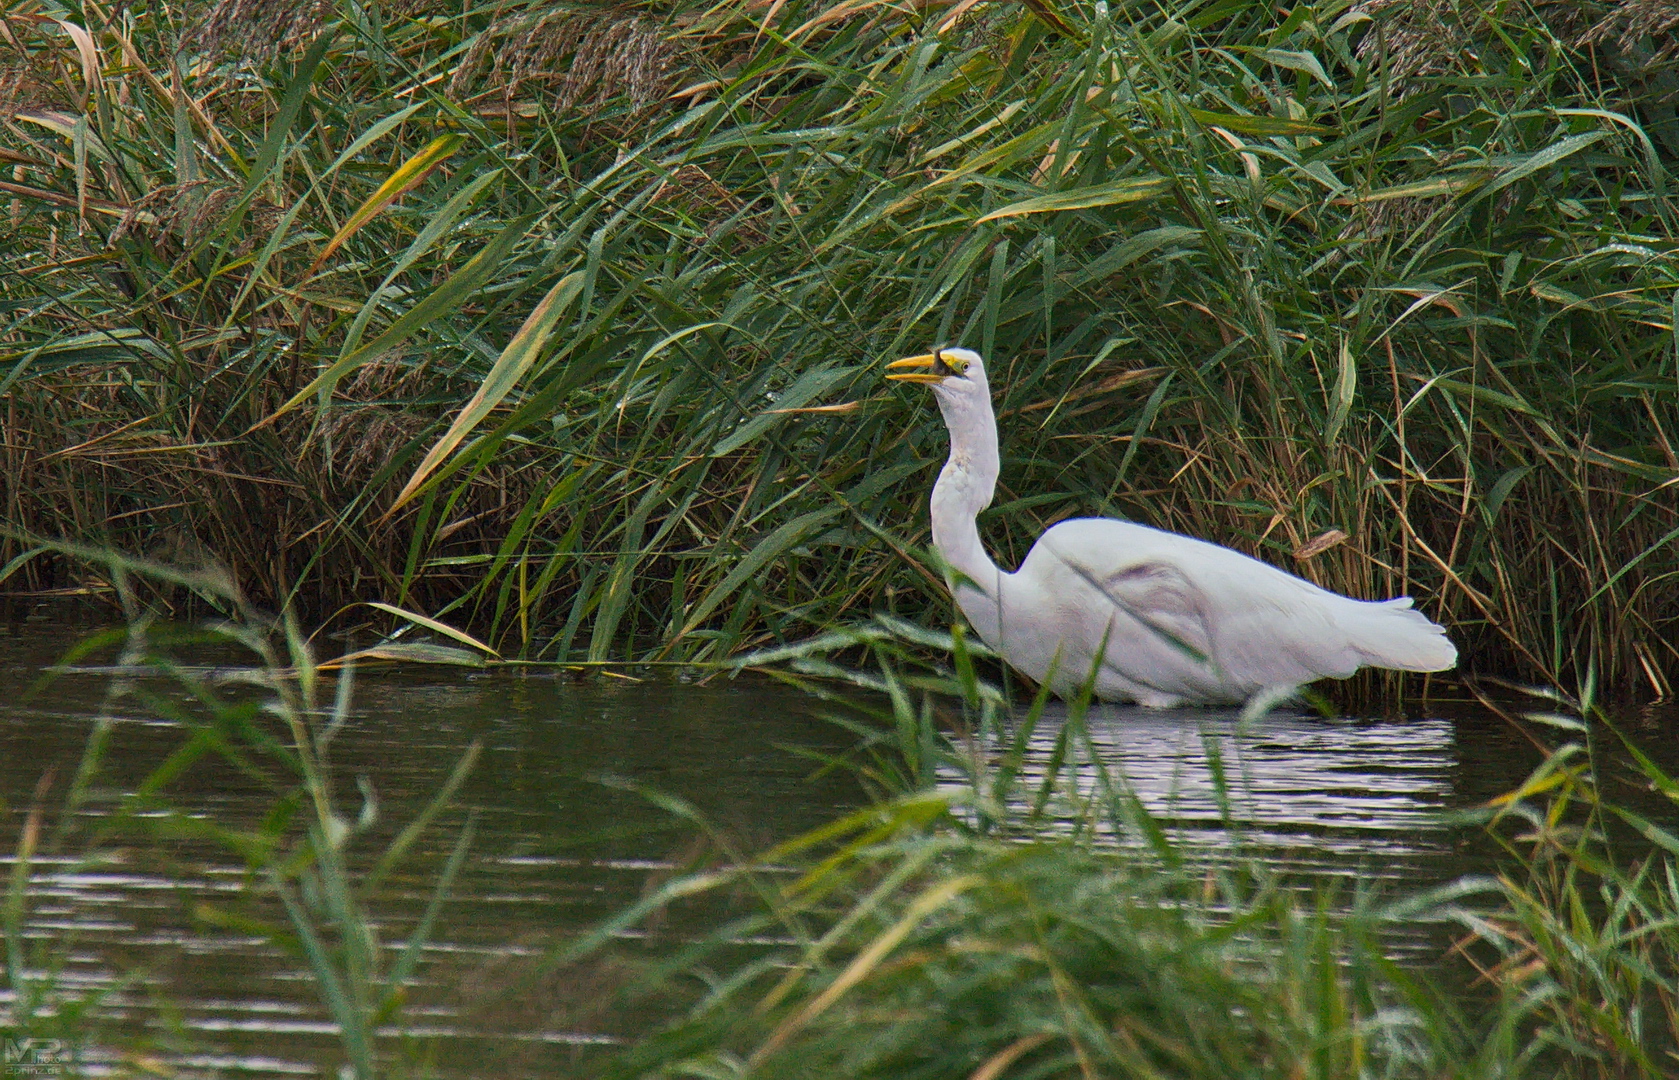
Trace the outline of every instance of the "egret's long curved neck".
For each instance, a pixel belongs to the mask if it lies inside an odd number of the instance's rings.
[[[934,544],[947,563],[993,597],[1000,571],[986,552],[979,535],[975,516],[992,501],[999,470],[999,456],[996,423],[988,391],[981,385],[979,395],[937,395],[950,436],[950,455],[933,489],[931,499],[931,524]]]

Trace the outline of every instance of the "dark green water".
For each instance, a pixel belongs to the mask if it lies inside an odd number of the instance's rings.
[[[608,1036],[633,1035],[640,1017],[595,1015],[600,988],[546,984],[513,1009],[488,1000],[553,943],[621,908],[693,851],[696,831],[641,795],[600,781],[607,776],[687,799],[727,836],[750,851],[816,826],[861,803],[864,795],[845,772],[812,779],[813,764],[792,750],[839,751],[853,742],[802,695],[770,685],[701,687],[607,679],[580,685],[553,678],[431,671],[357,678],[354,716],[335,741],[331,765],[346,813],[363,806],[354,781],[363,777],[377,795],[379,819],[366,846],[375,851],[426,804],[473,741],[482,740],[483,755],[456,802],[478,812],[472,856],[454,889],[414,997],[409,1028],[450,1071],[463,1075],[543,1074]],[[341,1060],[332,1029],[298,958],[277,951],[250,933],[217,929],[194,916],[201,902],[238,910],[243,871],[232,854],[189,838],[120,846],[113,862],[90,866],[51,856],[36,861],[28,930],[68,956],[58,982],[81,993],[118,987],[104,1011],[123,1032],[148,1031],[162,1057],[206,1074],[326,1075],[323,1066]],[[45,628],[15,626],[0,638],[0,788],[8,810],[0,835],[0,874],[9,875],[23,818],[43,774],[55,774],[45,802],[50,825],[111,681],[108,674],[62,674],[40,698],[20,704],[24,691],[78,636]],[[372,905],[385,944],[398,947],[430,897],[431,875],[460,832],[464,811],[446,813]],[[171,787],[172,802],[227,824],[254,825],[273,803],[265,789],[218,761],[205,761]],[[127,702],[118,711],[105,784],[120,789],[136,784],[185,740],[183,729]],[[144,689],[169,701],[180,696],[167,680],[151,679]]]
[[[358,778],[378,799],[370,840],[386,839],[424,805],[475,739],[485,752],[457,802],[478,812],[471,857],[447,904],[396,1045],[448,1076],[564,1076],[568,1064],[653,1022],[655,1014],[603,1010],[613,973],[553,978],[498,999],[554,943],[631,902],[696,851],[695,830],[637,792],[599,781],[608,776],[686,799],[742,850],[755,850],[828,821],[865,800],[856,782],[841,770],[820,775],[805,752],[841,753],[855,741],[808,696],[757,680],[690,685],[606,679],[581,684],[548,676],[435,671],[359,677],[353,718],[336,740],[332,764],[346,810],[359,809]],[[1483,868],[1471,839],[1440,824],[1441,811],[1478,803],[1515,785],[1538,759],[1537,751],[1505,723],[1481,715],[1341,723],[1279,714],[1238,738],[1229,714],[1101,709],[1090,720],[1096,748],[1153,811],[1171,819],[1194,844],[1227,844],[1205,754],[1217,744],[1230,767],[1235,809],[1248,841],[1306,874],[1355,875],[1404,887]],[[58,855],[37,861],[26,931],[66,959],[54,978],[73,994],[109,993],[102,1010],[114,1045],[140,1045],[187,1075],[330,1075],[342,1056],[303,962],[250,933],[206,923],[200,905],[239,911],[244,877],[237,858],[201,840],[180,837],[115,845],[111,859],[90,866]],[[0,863],[6,876],[33,790],[50,773],[46,807],[59,806],[111,679],[96,671],[61,675],[46,694],[24,702],[24,690],[78,638],[73,631],[15,622],[0,637]],[[371,906],[386,945],[398,945],[429,898],[430,876],[458,834],[465,810],[447,813]],[[170,790],[175,803],[225,824],[254,824],[272,803],[264,788],[225,765],[208,761],[190,771]],[[105,785],[118,791],[137,783],[183,741],[183,729],[129,700],[120,707]],[[626,951],[662,949],[698,927],[671,927],[662,942],[621,941]],[[1054,734],[1053,714],[1032,751],[1040,771]],[[166,702],[181,690],[156,678],[145,687]]]

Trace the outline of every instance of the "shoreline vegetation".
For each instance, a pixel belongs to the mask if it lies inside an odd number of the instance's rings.
[[[886,611],[929,626],[950,622],[939,573],[925,551],[925,497],[944,450],[930,405],[881,385],[878,363],[944,340],[980,349],[998,373],[1007,486],[980,524],[1000,562],[1011,563],[1055,519],[1099,512],[1232,545],[1359,598],[1409,594],[1453,635],[1471,672],[1646,697],[1668,694],[1679,671],[1679,291],[1675,9],[1662,3],[1508,5],[1182,3],[724,3],[711,7],[389,4],[103,5],[11,0],[0,14],[0,590],[103,590],[120,586],[61,542],[113,547],[227,584],[251,604],[345,631],[403,608],[464,630],[510,659],[720,662]],[[184,613],[218,591],[176,584],[151,597]],[[1378,675],[1352,692],[1394,694]]]
[[[1502,796],[1459,817],[1491,852],[1485,871],[1429,888],[1302,881],[1241,826],[1240,757],[1211,757],[1227,844],[1210,849],[1151,813],[1099,750],[1085,724],[1089,686],[1051,721],[1042,694],[1026,709],[1007,710],[976,679],[961,635],[943,641],[950,676],[908,677],[934,642],[873,640],[860,693],[786,670],[859,736],[855,750],[823,767],[851,767],[875,794],[871,805],[764,852],[744,851],[681,799],[646,793],[705,839],[625,909],[575,937],[524,948],[467,999],[482,1021],[588,987],[600,1017],[628,1007],[662,1020],[616,1043],[578,1052],[569,1075],[604,1077],[1045,1077],[1597,1080],[1671,1077],[1679,1044],[1679,842],[1655,815],[1610,795],[1634,778],[1658,806],[1679,799],[1679,785],[1591,702],[1554,693],[1508,715],[1545,752],[1543,762]],[[473,850],[475,811],[453,805],[480,753],[476,742],[411,820],[379,821],[370,780],[334,777],[333,752],[354,722],[353,667],[316,663],[296,626],[227,622],[192,629],[143,622],[89,638],[66,663],[117,653],[116,674],[80,762],[15,807],[20,822],[0,924],[11,1038],[47,1040],[54,1064],[85,1063],[123,1075],[175,1075],[174,1062],[214,1048],[207,1035],[107,1016],[126,980],[101,989],[56,977],[71,938],[28,932],[36,904],[35,876],[99,870],[151,849],[244,864],[243,887],[192,900],[196,922],[209,932],[234,930],[288,954],[334,1024],[340,1077],[440,1076],[430,1037],[404,1033],[413,1007],[433,1029],[440,1014],[425,1008],[448,964],[425,945],[450,919],[452,886]],[[129,783],[111,784],[114,724],[123,716],[164,718],[181,730],[181,746]],[[189,770],[261,778],[273,808],[245,822],[192,798]],[[427,897],[423,912],[395,922],[381,910],[383,889]],[[1057,744],[1047,771],[1025,771],[1024,750],[1041,725]],[[1396,955],[1395,941],[1425,925],[1439,948]],[[207,647],[223,659],[213,671],[181,663]],[[186,693],[159,693],[136,676],[149,669]]]

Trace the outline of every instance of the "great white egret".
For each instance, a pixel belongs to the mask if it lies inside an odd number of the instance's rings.
[[[1370,603],[1340,596],[1227,547],[1107,517],[1064,520],[1043,533],[1015,573],[995,566],[981,542],[975,516],[991,502],[999,470],[997,428],[982,357],[969,349],[945,348],[890,363],[888,379],[926,384],[933,390],[949,432],[950,455],[931,493],[932,541],[952,572],[955,601],[980,638],[1023,674],[1067,697],[1096,670],[1095,690],[1102,698],[1164,708],[1193,703],[1240,703],[1260,694],[1282,696],[1315,679],[1348,676],[1364,666],[1428,672],[1452,668],[1458,654],[1442,628],[1413,609],[1410,597]]]

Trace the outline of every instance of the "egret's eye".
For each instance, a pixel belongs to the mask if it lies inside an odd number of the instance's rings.
[[[952,375],[959,376],[964,375],[969,366],[969,361],[963,358],[949,357],[940,350],[935,349],[933,353],[934,363],[933,369],[936,374],[948,376]]]

